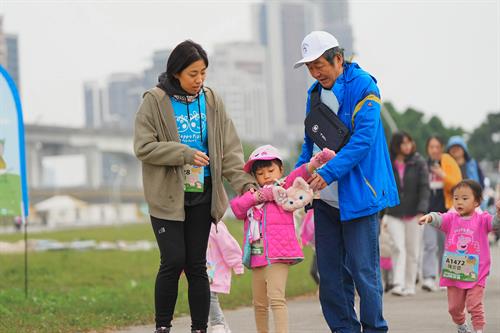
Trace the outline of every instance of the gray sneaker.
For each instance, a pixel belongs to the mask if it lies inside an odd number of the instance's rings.
[[[473,333],[467,324],[468,323],[465,323],[461,325],[457,325],[457,333]]]
[[[152,333],[170,333],[170,328],[168,327],[158,327],[160,328],[156,328],[156,330]]]

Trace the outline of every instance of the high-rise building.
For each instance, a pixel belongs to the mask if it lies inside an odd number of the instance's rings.
[[[84,82],[84,92],[85,126],[88,128],[101,128],[103,125],[103,105],[102,90],[97,82]]]
[[[340,45],[344,50],[346,58],[348,58],[354,54],[353,43],[353,35],[352,28],[349,22],[349,13],[348,2],[347,0],[339,1],[309,0],[316,4],[316,7],[319,11],[318,15],[319,19],[319,24],[317,24],[316,29],[330,32],[336,37]]]
[[[116,128],[125,129],[133,129],[135,115],[142,100],[142,94],[144,90],[142,83],[141,77],[135,74],[127,73],[116,73],[111,75],[108,80],[104,98],[104,111],[104,121],[106,125],[110,125]]]
[[[141,74],[127,73],[115,73],[110,75],[104,85],[96,82],[84,82],[84,89],[85,117],[85,126],[91,128],[112,128],[126,130],[130,130],[133,128],[135,115],[142,100],[143,93],[157,84],[159,75],[165,70],[166,62],[171,50],[167,49],[154,52],[152,59],[152,65]]]
[[[6,56],[6,68],[9,73],[13,79],[19,91],[20,89],[20,83],[19,60],[19,56],[18,39],[17,35],[7,34],[5,39],[7,51]]]
[[[143,81],[143,85],[145,90],[149,89],[155,86],[158,82],[158,76],[166,70],[166,66],[167,60],[172,50],[170,49],[166,49],[162,50],[158,50],[153,53],[152,62],[152,66],[144,71]]]
[[[347,52],[352,52],[352,33],[347,17],[347,1],[301,0],[290,1],[280,0],[268,0],[254,6],[254,38],[266,47],[269,66],[267,82],[271,101],[270,101],[273,117],[275,140],[279,143],[293,143],[302,137],[307,90],[312,81],[305,69],[294,70],[293,66],[296,61],[301,58],[300,45],[304,37],[313,30],[325,30],[337,36],[340,42]]]
[[[268,143],[272,139],[271,126],[272,117],[270,111],[268,88],[265,83],[267,69],[265,48],[260,44],[252,42],[235,42],[216,45],[210,61],[207,78],[207,85],[212,87],[223,99],[226,111],[231,117],[241,139],[255,143],[262,142]]]
[[[18,39],[17,35],[4,33],[3,30],[3,18],[4,17],[0,16],[0,63],[7,71],[13,79],[19,91],[20,89],[19,57]]]

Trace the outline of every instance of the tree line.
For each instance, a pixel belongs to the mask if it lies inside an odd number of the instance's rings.
[[[493,113],[489,113],[484,121],[476,128],[469,133],[460,127],[446,126],[436,114],[426,121],[425,114],[410,107],[400,113],[390,102],[385,102],[384,106],[395,122],[399,130],[408,132],[414,139],[417,145],[417,149],[422,155],[426,156],[425,147],[426,141],[429,136],[436,134],[442,137],[446,142],[451,136],[456,135],[464,136],[467,142],[469,151],[473,157],[479,160],[500,161],[500,112]],[[389,143],[390,135],[389,126],[384,123],[387,138]]]

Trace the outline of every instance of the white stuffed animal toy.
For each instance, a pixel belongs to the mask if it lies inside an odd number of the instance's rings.
[[[286,189],[280,186],[273,186],[273,195],[275,200],[284,210],[289,211],[294,211],[303,207],[312,202],[313,196],[313,190],[310,188],[308,183],[301,177],[297,177],[290,188]]]

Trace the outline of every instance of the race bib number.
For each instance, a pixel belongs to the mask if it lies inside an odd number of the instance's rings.
[[[202,167],[191,165],[184,165],[184,188],[185,192],[203,192],[204,186],[204,167]]]
[[[455,280],[466,282],[472,282],[477,281],[478,276],[479,260],[479,256],[472,254],[463,254],[452,252],[445,252],[443,256],[442,271],[442,277]]]
[[[263,248],[261,240],[259,240],[257,241],[252,243],[251,246],[251,254],[254,255],[262,255],[263,253]]]

